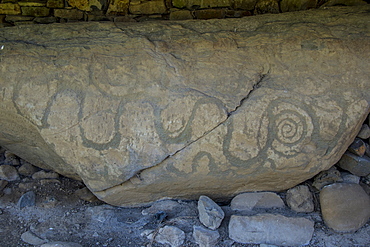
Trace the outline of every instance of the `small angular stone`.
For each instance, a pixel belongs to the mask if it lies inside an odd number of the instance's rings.
[[[224,218],[225,214],[221,207],[216,204],[213,200],[206,196],[200,196],[198,203],[199,218],[202,224],[208,228],[214,230],[218,228],[221,224],[221,223]]]
[[[8,165],[3,165],[1,166],[0,167],[0,179],[8,181],[15,181],[20,179],[16,168],[12,166]]]
[[[339,167],[350,172],[355,175],[360,176],[367,176],[370,172],[370,158],[366,156],[360,157],[354,154],[347,152],[341,157],[341,158],[338,164]]]
[[[22,166],[18,168],[18,173],[24,176],[26,176],[31,177],[36,171],[37,173],[38,168],[37,168],[31,164],[27,162],[24,162]]]
[[[40,171],[39,171],[33,174],[32,177],[34,179],[55,179],[59,177],[59,174],[54,172],[47,172],[43,170],[42,170]]]
[[[360,177],[349,173],[342,173],[342,178],[344,183],[350,183],[359,184],[360,180]]]
[[[324,186],[337,182],[341,182],[342,180],[340,172],[333,166],[328,170],[320,172],[314,179],[313,185],[316,189],[321,190]]]
[[[216,230],[210,230],[200,226],[193,226],[193,236],[195,240],[196,243],[201,247],[212,247],[216,245],[220,236],[219,232]]]
[[[358,137],[362,139],[366,139],[370,138],[370,128],[368,124],[363,124],[357,136]]]
[[[34,234],[30,231],[28,231],[24,233],[21,235],[22,242],[23,241],[29,244],[34,245],[41,245],[47,242],[47,240],[39,238],[39,237]]]
[[[300,246],[309,244],[314,230],[314,222],[305,218],[300,218],[286,217],[281,215],[267,214],[260,214],[262,215],[250,216],[240,216],[232,215],[229,224],[229,237],[233,240],[239,243],[252,244],[270,244],[286,246]]]
[[[369,158],[370,156],[370,145],[366,143],[365,142],[366,149],[365,153]]]
[[[355,154],[362,157],[365,153],[366,149],[365,142],[359,138],[356,138],[353,143],[349,146],[348,150],[354,154]]]
[[[160,228],[157,234],[153,236],[153,233],[149,234],[148,237],[149,239],[153,239],[153,237],[155,238],[155,241],[161,244],[168,245],[172,247],[178,247],[182,245],[184,243],[185,239],[185,233],[180,229],[176,227],[172,226],[165,226],[161,228]]]
[[[275,193],[271,192],[258,192],[256,193],[246,193],[240,194],[233,198],[231,202],[231,208],[232,210],[243,211],[250,211],[254,209],[255,208],[281,208],[285,207],[285,205],[281,198]]]
[[[342,183],[336,183],[324,187],[320,193],[320,201],[323,218],[327,226],[338,232],[350,232],[355,231],[362,227],[368,220],[370,216],[370,198],[360,185],[356,184]]]
[[[312,194],[309,189],[308,186],[303,185],[299,185],[287,191],[286,200],[289,207],[293,210],[297,212],[312,212],[314,209],[313,197]]]
[[[25,207],[35,206],[36,196],[34,192],[33,191],[29,191],[22,195],[17,204],[20,210],[21,209]]]
[[[317,0],[282,0],[280,3],[280,5],[282,12],[295,11],[304,10],[317,7],[316,6]]]

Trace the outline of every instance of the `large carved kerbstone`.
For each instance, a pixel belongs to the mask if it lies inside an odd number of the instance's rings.
[[[38,166],[52,169],[67,176],[82,179],[99,198],[111,204],[128,206],[143,204],[162,198],[197,198],[202,194],[218,198],[231,196],[244,191],[288,189],[336,163],[353,139],[369,111],[370,93],[369,59],[370,55],[369,6],[357,8],[338,8],[224,20],[143,23],[139,24],[85,23],[28,26],[0,29],[0,102],[0,144]]]

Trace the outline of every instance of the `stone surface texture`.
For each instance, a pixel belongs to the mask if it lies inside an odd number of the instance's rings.
[[[0,93],[0,144],[36,166],[54,170],[66,176],[82,179],[91,191],[100,199],[114,205],[129,206],[143,204],[162,198],[182,198],[195,199],[204,194],[217,198],[229,197],[242,192],[262,190],[277,191],[293,187],[336,163],[354,138],[369,110],[370,94],[369,89],[370,79],[368,67],[370,56],[369,9],[367,5],[358,7],[337,7],[301,12],[289,12],[278,15],[264,15],[238,19],[147,23],[75,23],[26,26],[0,29]]]
[[[311,221],[305,218],[300,218],[286,217],[281,215],[267,214],[260,214],[262,215],[250,216],[240,216],[232,215],[229,224],[229,237],[233,240],[239,243],[254,244],[272,244],[280,246],[300,246],[309,244],[314,230],[314,222]]]
[[[370,198],[360,185],[348,183],[336,183],[324,187],[320,193],[320,201],[323,218],[327,226],[338,232],[350,232],[358,230],[361,227],[367,222],[370,216]]]
[[[281,208],[285,207],[285,205],[283,201],[276,193],[268,192],[260,192],[256,193],[246,193],[240,194],[233,198],[230,205],[232,210],[241,211],[250,211],[254,209],[255,208]]]

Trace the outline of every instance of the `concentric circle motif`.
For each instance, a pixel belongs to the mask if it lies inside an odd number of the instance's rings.
[[[267,121],[263,121],[268,124],[268,133],[267,142],[272,149],[285,156],[292,156],[297,154],[302,151],[302,147],[311,141],[313,130],[313,126],[312,119],[304,104],[300,102],[291,102],[287,100],[279,99],[271,102],[266,110],[267,116]]]

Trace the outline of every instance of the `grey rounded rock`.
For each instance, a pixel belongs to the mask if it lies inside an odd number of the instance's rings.
[[[370,198],[360,185],[347,183],[336,183],[324,187],[320,193],[320,200],[322,216],[327,226],[338,232],[350,232],[355,231],[362,227],[366,223],[370,216]]]
[[[36,196],[34,192],[33,191],[29,191],[27,192],[21,196],[19,200],[17,206],[21,209],[25,207],[35,206]]]

